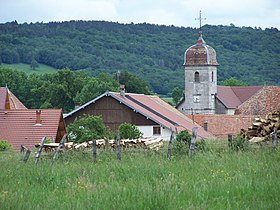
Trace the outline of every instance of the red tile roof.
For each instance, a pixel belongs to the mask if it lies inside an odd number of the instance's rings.
[[[236,108],[239,106],[263,88],[263,86],[217,86],[217,98],[228,108]]]
[[[209,131],[214,135],[219,138],[226,138],[228,134],[231,134],[235,136],[240,133],[241,128],[242,129],[246,129],[251,126],[254,120],[254,119],[259,116],[247,115],[234,115],[214,114],[210,114],[206,115],[201,114],[197,115],[193,115],[194,121],[203,127],[205,122],[207,122],[208,127],[208,131]],[[191,118],[192,118],[192,115],[186,115]]]
[[[6,106],[7,93],[7,89],[2,87],[0,87],[0,109],[2,110],[7,108],[5,108]]]
[[[8,88],[4,87],[0,87],[0,110],[9,109],[13,110],[14,109],[27,109],[23,104]]]
[[[157,96],[138,94],[125,93],[125,97],[121,96],[120,93],[108,92],[100,96],[87,103],[75,110],[66,115],[65,118],[80,110],[93,103],[101,98],[105,96],[110,96],[114,98],[130,108],[146,117],[163,126],[169,128],[173,130],[177,129],[178,132],[187,129],[190,133],[193,127],[198,127],[197,135],[202,138],[209,138],[214,136],[210,133],[205,131],[202,127],[195,123],[193,124],[192,120],[164,101]]]
[[[36,124],[36,110],[28,110],[0,110],[0,138],[8,141],[12,145],[14,149],[19,150],[21,144],[31,149],[32,148],[41,141],[42,137],[46,136],[50,138],[54,137],[55,141],[59,142],[64,134],[66,133],[65,124],[62,115],[62,109],[42,109],[40,114],[41,124]]]

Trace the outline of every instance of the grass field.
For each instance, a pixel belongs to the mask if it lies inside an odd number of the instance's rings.
[[[12,69],[16,69],[17,70],[22,71],[28,74],[35,73],[41,74],[44,73],[54,73],[58,70],[56,69],[46,65],[40,64],[39,63],[39,67],[34,70],[33,71],[30,67],[30,65],[21,63],[19,64],[0,64],[4,67],[7,67]]]
[[[63,153],[55,163],[51,166],[50,155],[45,154],[40,160],[39,164],[35,165],[33,157],[26,163],[19,161],[19,154],[12,152],[0,152],[0,163],[1,167],[0,180],[0,209],[216,209],[253,209],[280,209],[280,181],[279,177],[280,171],[279,163],[280,159],[280,152],[271,152],[271,149],[256,149],[243,152],[231,152],[225,147],[214,148],[209,145],[207,151],[198,153],[192,158],[185,156],[173,156],[169,162],[166,157],[166,147],[158,152],[138,149],[123,150],[121,161],[117,161],[115,152],[111,150],[98,150],[98,158],[96,163],[92,163],[92,156],[90,151],[81,151],[77,152],[69,151]]]
[[[162,99],[166,102],[171,104],[174,105],[174,103],[172,97],[162,97]]]

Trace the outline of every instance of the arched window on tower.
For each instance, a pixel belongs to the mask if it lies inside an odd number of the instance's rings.
[[[194,77],[194,82],[198,82],[196,83],[200,82],[199,77],[199,72],[195,72]]]
[[[214,82],[214,73],[212,71],[211,81]]]

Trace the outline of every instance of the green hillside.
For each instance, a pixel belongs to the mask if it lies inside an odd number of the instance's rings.
[[[104,71],[113,75],[119,70],[127,70],[132,73],[147,81],[150,86],[155,93],[166,95],[176,86],[184,87],[184,71],[182,66],[185,49],[196,43],[198,30],[194,28],[186,27],[164,26],[148,24],[123,24],[101,21],[71,21],[69,22],[31,23],[18,24],[15,22],[0,24],[0,57],[2,62],[10,64],[21,63],[29,64],[35,59],[38,63],[47,65],[57,69],[68,68],[72,70],[85,70],[94,76]],[[233,25],[229,26],[217,26],[205,25],[202,29],[205,42],[215,48],[217,53],[217,58],[220,65],[218,69],[218,82],[234,76],[249,85],[280,84],[280,32],[275,28],[265,29],[245,27],[240,28]]]
[[[36,73],[40,74],[47,73],[53,73],[57,71],[58,70],[54,68],[43,64],[39,64],[39,67],[35,69],[36,70],[31,69],[29,64],[17,63],[19,64],[4,64],[3,62],[2,66],[6,68],[14,69],[25,72],[27,74]]]

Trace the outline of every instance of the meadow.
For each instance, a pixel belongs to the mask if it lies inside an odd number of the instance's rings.
[[[279,164],[280,158],[280,152],[273,152],[271,148],[256,148],[243,152],[234,152],[229,150],[226,145],[217,147],[207,143],[206,152],[197,152],[195,156],[191,158],[186,155],[173,155],[171,160],[167,160],[167,150],[166,145],[159,151],[153,151],[141,149],[127,149],[122,151],[122,161],[117,161],[114,149],[99,149],[96,163],[92,159],[92,154],[91,150],[75,151],[66,151],[61,154],[55,163],[51,164],[51,154],[44,154],[36,166],[34,159],[34,152],[27,163],[20,161],[19,152],[6,151],[0,153],[0,164],[1,168],[0,179],[0,209],[224,209],[280,209],[280,182],[279,178],[280,170]]]
[[[1,65],[4,67],[11,68],[9,69],[14,69],[16,70],[25,72],[26,74],[30,74],[34,73],[38,74],[49,73],[54,73],[58,70],[56,69],[51,67],[43,64],[39,64],[39,67],[33,70],[34,69],[31,69],[29,64],[17,63],[19,64],[6,64],[2,63]]]

